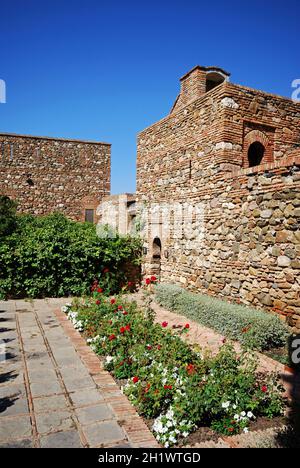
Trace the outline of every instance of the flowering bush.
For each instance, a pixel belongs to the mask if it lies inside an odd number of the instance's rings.
[[[199,426],[208,425],[218,432],[229,435],[248,430],[249,422],[262,415],[272,417],[281,413],[283,409],[281,390],[276,377],[257,374],[257,362],[253,354],[245,351],[238,355],[231,345],[224,344],[217,356],[203,355],[197,347],[192,347],[182,340],[182,334],[187,333],[189,329],[189,324],[171,329],[167,323],[159,324],[154,322],[152,314],[146,310],[140,310],[134,302],[125,302],[121,295],[110,299],[102,295],[101,288],[95,287],[89,300],[77,300],[63,309],[76,328],[83,330],[89,344],[98,355],[103,356],[105,368],[111,372],[117,379],[121,379],[123,391],[142,416],[153,420],[152,429],[158,441],[166,447],[175,445],[186,437]]]
[[[132,271],[139,268],[129,268],[138,264],[141,254],[141,241],[137,238],[117,235],[113,238],[98,238],[95,226],[89,223],[83,223],[70,221],[61,214],[54,214],[44,217],[36,217],[29,215],[20,215],[12,219],[14,230],[9,222],[4,224],[6,236],[0,234],[0,298],[15,297],[53,297],[88,294],[92,281],[96,278],[105,292],[112,294],[120,291],[123,285],[128,285],[128,279],[132,279]],[[0,221],[1,219],[1,205],[0,207]],[[13,206],[9,209],[13,213]],[[132,284],[129,289],[134,289]]]

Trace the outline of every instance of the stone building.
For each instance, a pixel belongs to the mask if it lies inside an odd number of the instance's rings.
[[[98,234],[100,235],[103,226],[109,226],[116,232],[122,235],[136,235],[136,229],[135,225],[136,219],[136,195],[131,193],[125,193],[118,195],[111,195],[104,198],[97,208],[98,228]]]
[[[291,325],[300,329],[300,104],[288,99],[234,84],[229,82],[229,73],[219,68],[197,66],[181,78],[181,91],[169,115],[138,134],[137,169],[137,204],[148,209],[148,222],[145,234],[145,273],[159,272],[162,281],[178,283],[190,289],[271,310],[285,316]],[[184,217],[182,212],[190,209],[190,214]]]
[[[0,194],[5,194],[18,201],[18,208],[19,212],[43,215],[56,211],[60,211],[73,220],[96,222],[96,209],[102,198],[110,194],[110,164],[111,144],[87,141],[28,136],[2,133],[0,137]]]

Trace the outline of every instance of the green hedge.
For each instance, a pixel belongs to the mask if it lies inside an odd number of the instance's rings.
[[[16,226],[17,218],[16,214],[17,204],[12,200],[8,197],[4,195],[0,195],[0,243],[2,238],[10,234],[15,230]]]
[[[141,247],[140,240],[117,235],[113,238],[98,238],[95,226],[89,223],[82,223],[70,221],[61,214],[54,214],[44,217],[34,217],[30,215],[17,216],[16,228],[12,234],[0,237],[0,298],[17,297],[55,297],[71,295],[80,295],[88,292],[92,282],[97,279],[100,285],[109,293],[117,292],[121,285],[128,280],[125,272],[128,265],[134,263],[140,258]]]
[[[278,317],[263,311],[240,305],[228,303],[219,299],[189,292],[175,285],[160,284],[155,287],[155,294],[157,302],[164,307],[168,309],[179,313],[203,325],[211,328],[223,335],[231,339],[236,340],[253,349],[264,350],[285,345],[289,333],[287,327]]]

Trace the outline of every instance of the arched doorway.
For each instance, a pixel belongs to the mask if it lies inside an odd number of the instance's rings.
[[[263,144],[258,141],[256,141],[249,146],[248,153],[248,159],[249,167],[253,167],[258,166],[260,165],[263,159],[265,152],[265,148]]]
[[[161,253],[162,247],[160,239],[156,236],[153,241],[152,248],[151,268],[153,274],[160,275],[161,265]]]

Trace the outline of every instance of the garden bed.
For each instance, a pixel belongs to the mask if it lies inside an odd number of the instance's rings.
[[[188,445],[241,433],[246,433],[273,421],[277,425],[279,420],[273,419],[283,414],[285,407],[281,386],[276,376],[257,373],[257,356],[245,349],[238,354],[230,344],[224,344],[215,356],[185,342],[182,338],[190,329],[189,323],[170,329],[167,323],[154,323],[154,314],[146,300],[143,310],[133,302],[125,301],[124,297],[106,298],[99,287],[94,284],[92,297],[82,300],[76,300],[64,309],[76,328],[83,332],[92,349],[104,359],[105,367],[123,387],[123,391],[152,430],[159,443],[166,447]]]

